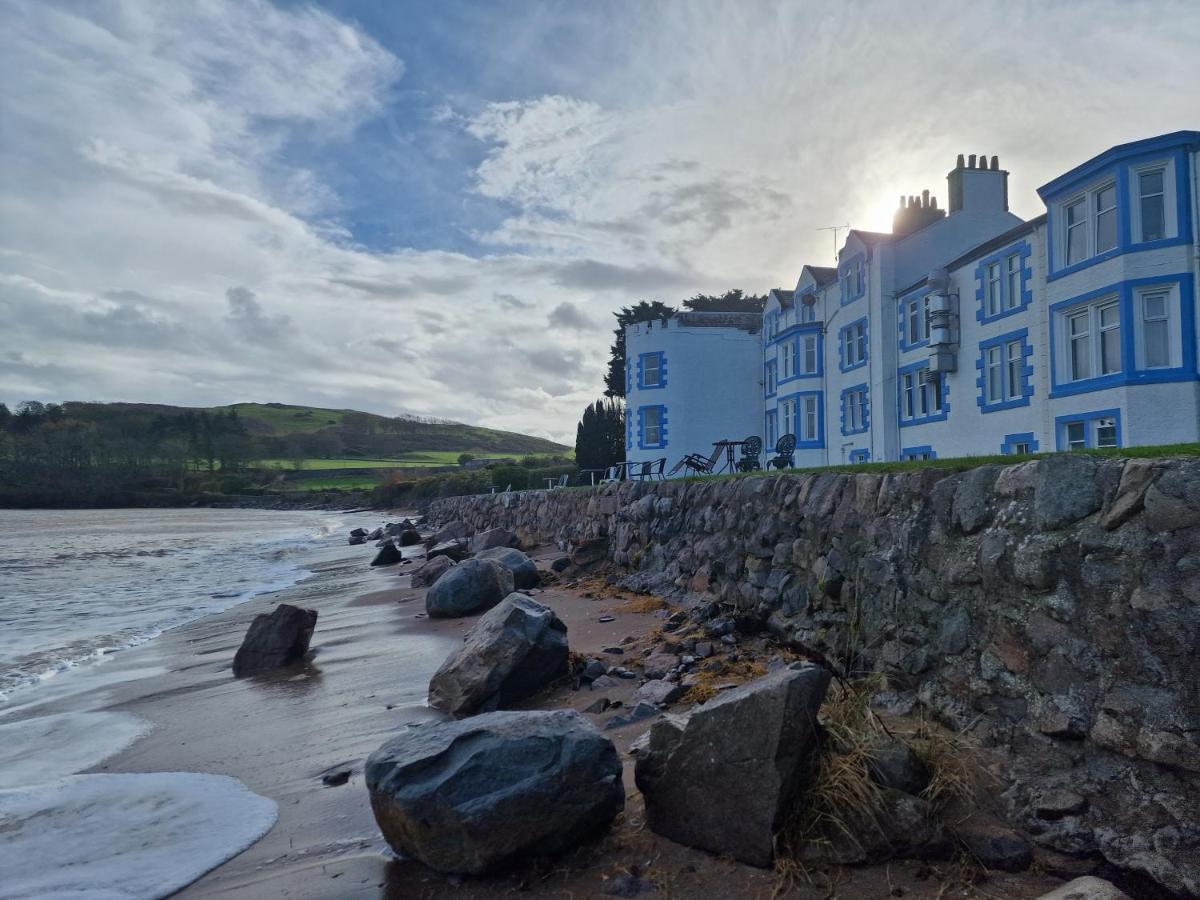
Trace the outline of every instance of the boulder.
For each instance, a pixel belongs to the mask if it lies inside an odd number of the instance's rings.
[[[497,547],[474,554],[476,559],[492,559],[502,564],[512,572],[516,589],[521,590],[536,587],[540,584],[540,577],[536,565],[531,558],[520,550],[504,547]]]
[[[884,788],[890,788],[914,795],[920,795],[929,783],[930,777],[928,768],[915,751],[901,740],[890,738],[885,738],[878,741],[872,746],[868,765],[872,780]]]
[[[1028,869],[1033,861],[1032,849],[1025,839],[1012,830],[996,826],[981,826],[964,825],[955,829],[955,836],[972,857],[986,868],[1010,872],[1019,872]]]
[[[456,562],[466,559],[469,555],[466,542],[461,540],[454,540],[435,544],[426,551],[426,558],[431,559],[442,556],[446,556]]]
[[[774,835],[796,792],[802,787],[820,738],[816,716],[830,682],[829,670],[800,662],[728,691],[684,715],[667,715],[652,726],[647,750],[638,756],[634,773],[637,785],[645,796],[648,826],[655,832],[677,842],[760,866],[772,864]]]
[[[634,696],[635,702],[642,701],[661,707],[668,705],[682,696],[685,690],[680,684],[663,680],[651,680],[639,687]]]
[[[395,851],[441,872],[479,874],[515,858],[556,854],[605,831],[625,804],[621,762],[613,744],[574,710],[504,711],[413,728],[384,744],[367,759],[365,776],[374,815],[386,840]]]
[[[381,547],[370,565],[375,566],[391,565],[399,562],[403,559],[403,555],[401,551],[393,542],[389,540]]]
[[[468,538],[474,532],[469,526],[460,521],[456,521],[446,524],[434,533],[431,539],[434,545],[451,541],[459,540]]]
[[[233,674],[239,677],[273,669],[301,658],[307,653],[318,615],[316,610],[304,609],[287,604],[280,604],[269,614],[259,614],[254,618],[233,660]]]
[[[550,567],[553,572],[558,573],[565,571],[571,564],[570,558],[566,556],[562,556],[557,558],[551,563]]]
[[[1084,876],[1073,880],[1052,891],[1039,896],[1036,900],[1130,900],[1129,896],[1108,881],[1092,876]]]
[[[577,566],[589,565],[605,559],[608,553],[608,538],[593,538],[574,542],[569,558],[570,563]]]
[[[349,537],[361,537],[365,538],[367,532],[364,528],[356,527],[349,532]]]
[[[398,544],[402,547],[409,546],[414,546],[421,543],[421,535],[416,529],[409,527],[398,532],[396,536]]]
[[[519,543],[517,536],[510,531],[502,528],[494,528],[479,533],[470,538],[469,547],[470,551],[475,554],[497,548],[516,548]]]
[[[567,628],[553,611],[520,593],[511,593],[479,619],[467,634],[462,645],[451,654],[432,677],[429,687],[429,705],[455,716],[463,716],[507,706],[512,702],[531,695],[568,672]]]
[[[454,567],[455,563],[450,557],[442,555],[429,560],[412,572],[412,587],[426,587],[435,583],[442,574]]]
[[[367,540],[365,534],[350,534],[348,542],[350,546],[365,544]]]
[[[604,725],[605,730],[611,730],[649,719],[659,714],[660,710],[652,703],[641,701],[626,712],[611,717]]]
[[[426,594],[426,613],[432,617],[461,617],[484,611],[496,605],[513,591],[514,582],[511,572],[504,566],[494,560],[483,560],[471,559],[456,565],[439,577]]]
[[[368,534],[366,538],[369,541],[376,541],[381,539],[384,536],[383,527],[377,527]]]

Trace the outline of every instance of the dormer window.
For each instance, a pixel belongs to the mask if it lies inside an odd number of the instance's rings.
[[[1066,265],[1072,265],[1115,249],[1118,245],[1117,194],[1115,182],[1108,181],[1066,202],[1063,206],[1063,243]]]

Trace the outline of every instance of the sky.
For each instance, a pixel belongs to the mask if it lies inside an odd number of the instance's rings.
[[[803,264],[832,264],[831,224],[887,231],[898,197],[928,188],[945,204],[945,177],[958,153],[996,155],[1009,172],[1012,211],[1026,219],[1042,213],[1035,188],[1114,144],[1200,125],[1200,5],[1193,2],[795,2],[679,0],[388,2],[0,0],[0,363],[0,401],[116,400],[201,405],[272,401],[443,417],[572,442],[580,412],[601,393],[615,309],[647,298],[675,304],[696,293],[793,287]]]

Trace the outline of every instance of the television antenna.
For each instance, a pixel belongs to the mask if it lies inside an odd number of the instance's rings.
[[[849,229],[851,227],[847,224],[837,226],[832,226],[820,227],[814,230],[827,230],[832,232],[834,254],[833,252],[835,266],[836,266],[838,257],[838,235],[840,231]]]

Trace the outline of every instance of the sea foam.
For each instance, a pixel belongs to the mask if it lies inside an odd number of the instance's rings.
[[[149,722],[127,713],[114,711],[92,711],[63,713],[0,723],[0,788],[14,788],[57,779],[94,766],[125,749],[153,728]]]

